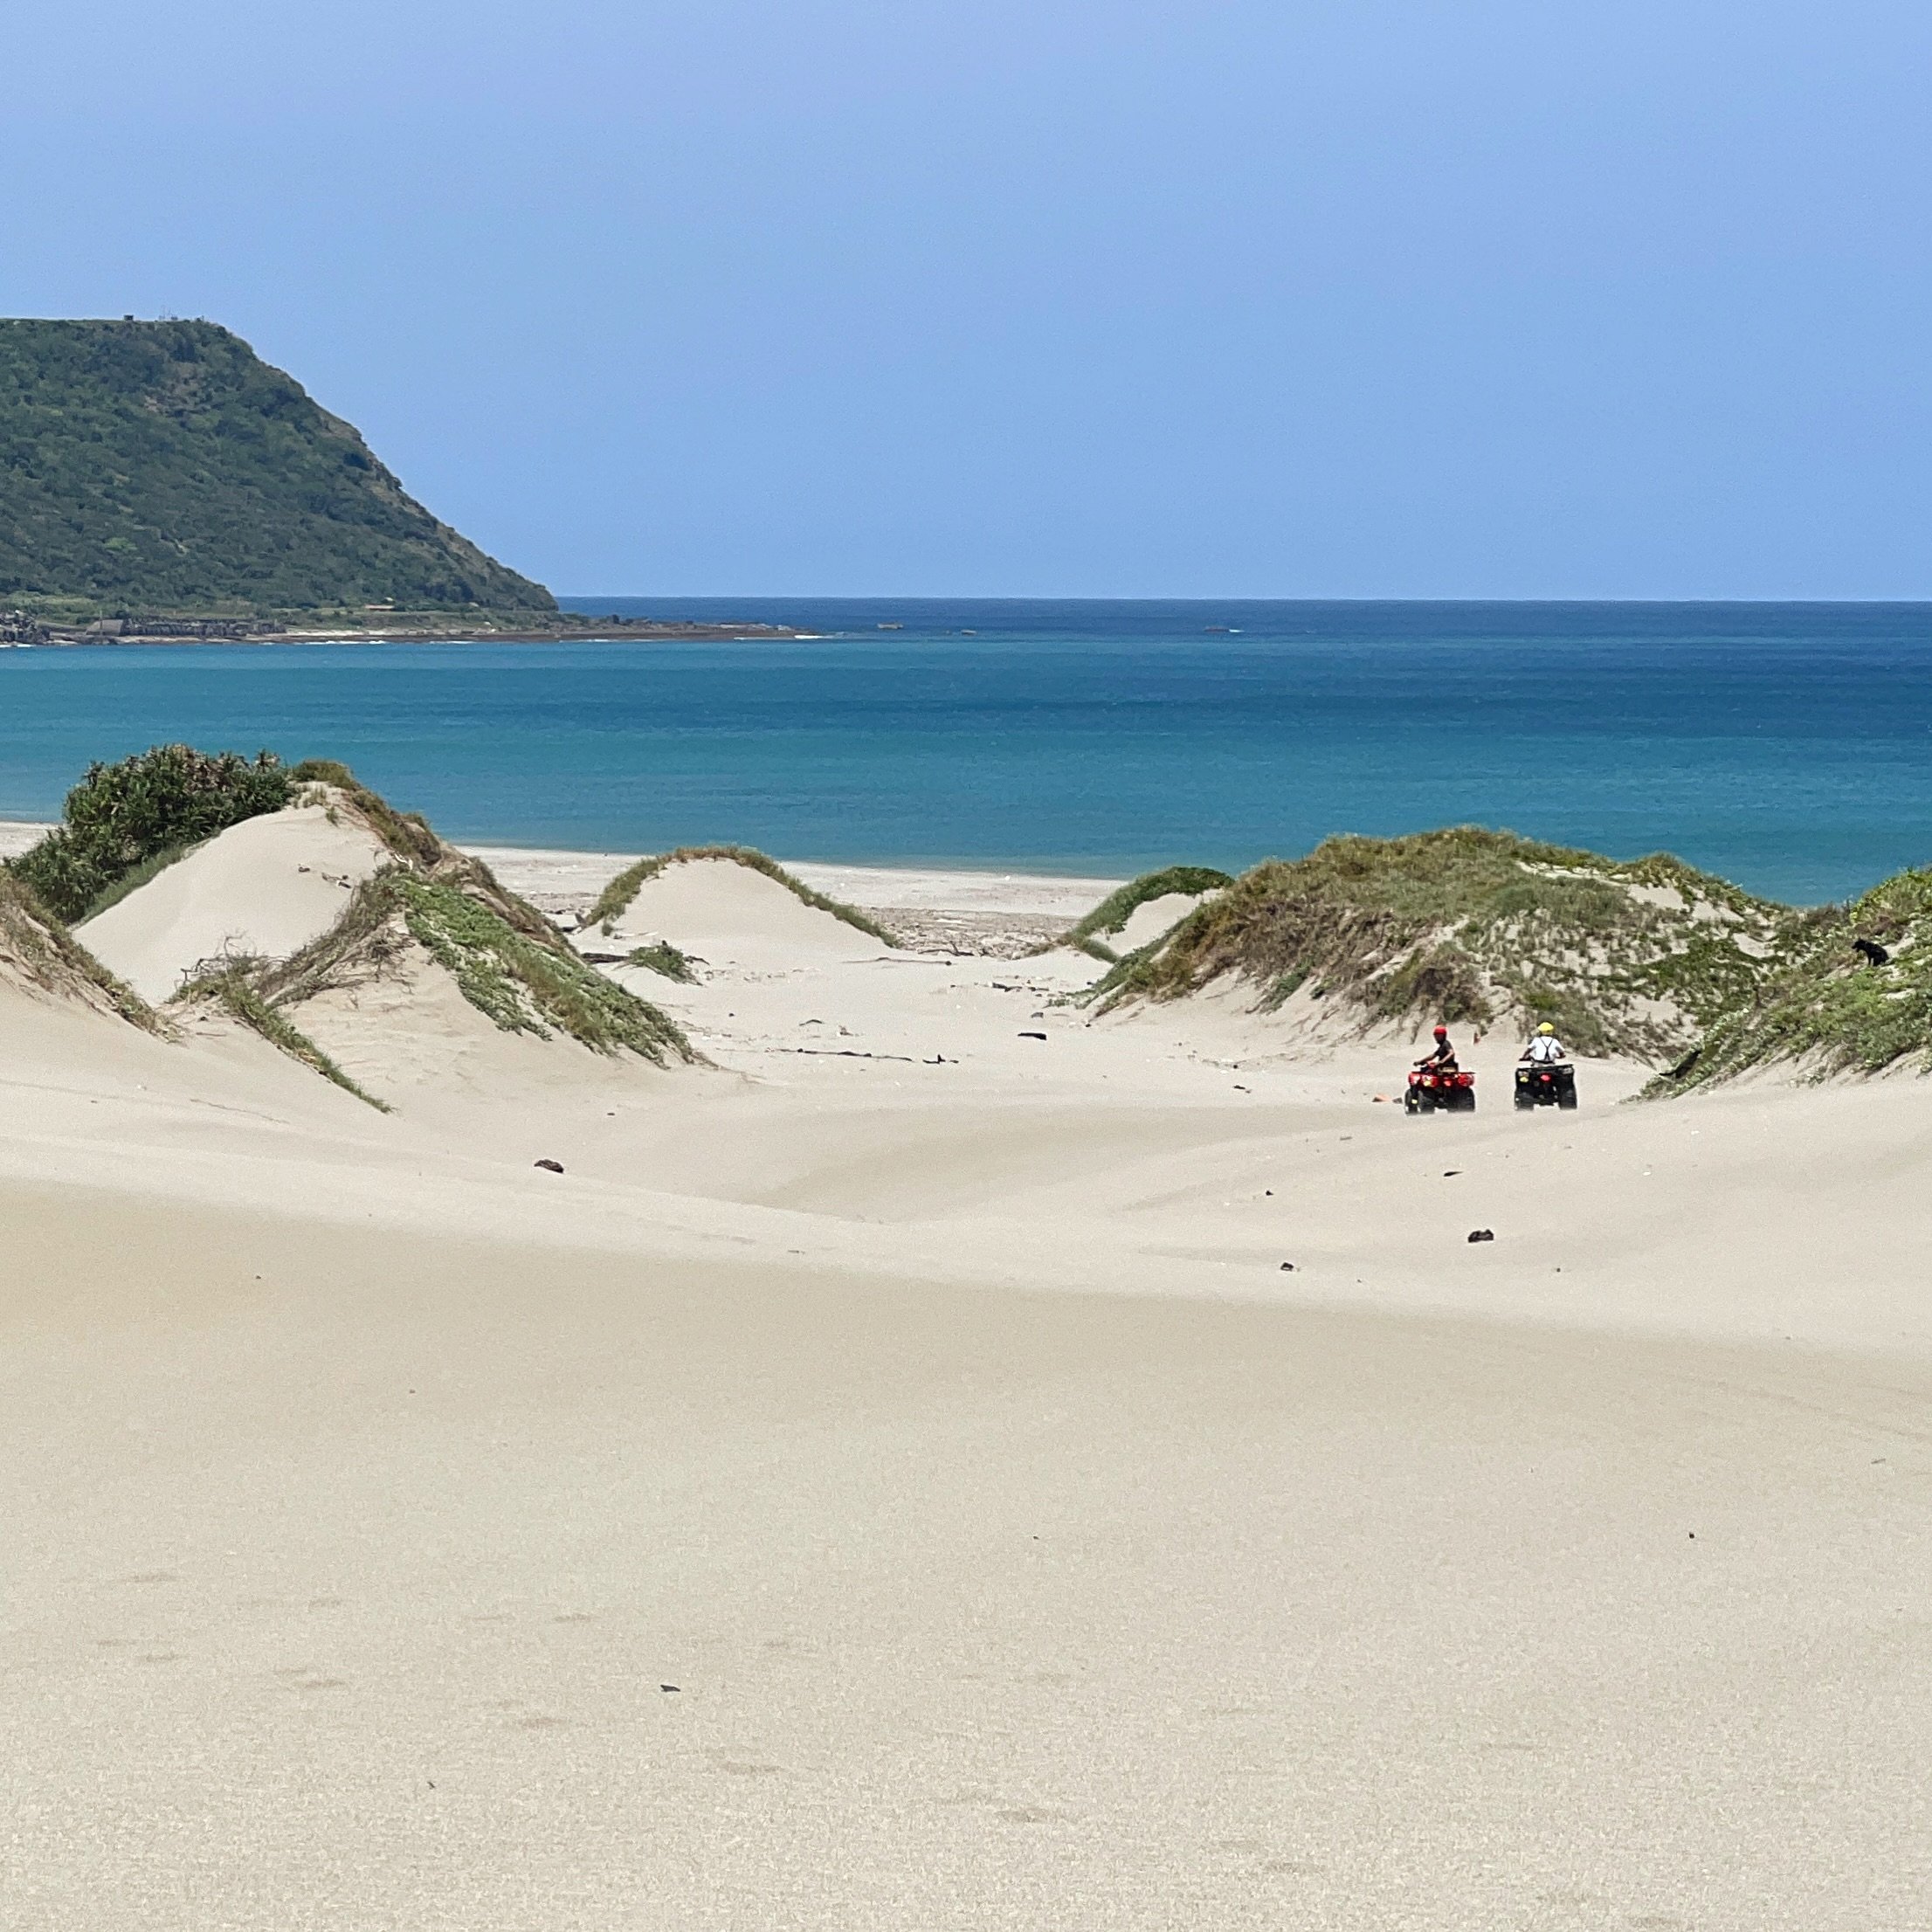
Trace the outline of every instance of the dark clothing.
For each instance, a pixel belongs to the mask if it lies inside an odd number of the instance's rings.
[[[1416,1064],[1419,1067],[1445,1071],[1454,1070],[1457,1066],[1456,1052],[1452,1044],[1446,1039],[1438,1043],[1430,1053]]]

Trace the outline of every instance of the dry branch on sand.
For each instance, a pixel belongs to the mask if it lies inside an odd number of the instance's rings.
[[[217,1005],[272,1045],[382,1113],[391,1111],[387,1103],[361,1087],[337,1063],[265,997],[257,982],[266,970],[266,963],[241,955],[210,963],[209,967],[185,984],[176,997],[182,1004],[204,1003]]]

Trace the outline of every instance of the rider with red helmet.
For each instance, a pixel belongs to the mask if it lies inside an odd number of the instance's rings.
[[[1433,1030],[1434,1046],[1431,1052],[1416,1063],[1418,1067],[1441,1072],[1456,1071],[1458,1065],[1456,1052],[1449,1039],[1446,1026],[1439,1024]]]

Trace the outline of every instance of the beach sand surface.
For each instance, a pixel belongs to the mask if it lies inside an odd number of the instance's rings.
[[[521,1037],[452,1066],[363,1010],[357,1073],[397,1105],[383,1116],[246,1033],[207,1021],[167,1043],[109,1018],[0,989],[1,1404],[9,1556],[0,1671],[9,1840],[0,1901],[9,1928],[705,1929],[1646,1928],[1918,1932],[1932,1899],[1921,1761],[1932,1716],[1924,1590],[1932,1568],[1930,1089],[1911,1079],[1811,1088],[1765,1080],[1666,1105],[1627,1105],[1641,1068],[1582,1062],[1580,1112],[1518,1115],[1501,1104],[1517,1041],[1465,1042],[1483,1102],[1476,1115],[1407,1119],[1392,1101],[1411,1043],[1335,1034],[1305,1003],[1264,1018],[1232,993],[1099,1020],[1068,1003],[1098,961],[801,944],[700,873],[651,919],[703,961],[694,983],[611,968],[684,1022],[711,1064],[669,1072]]]

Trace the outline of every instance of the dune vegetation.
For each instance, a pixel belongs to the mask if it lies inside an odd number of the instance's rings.
[[[694,983],[697,978],[692,957],[668,942],[659,942],[636,949],[624,956],[624,963],[650,970],[680,983]]]
[[[268,998],[261,984],[270,969],[266,962],[233,955],[195,976],[174,996],[183,1004],[200,1004],[217,1006],[290,1057],[300,1061],[379,1112],[390,1112],[388,1104],[362,1087]]]
[[[285,961],[227,961],[183,990],[181,998],[214,1000],[279,1047],[369,1100],[300,1028],[295,1017],[321,995],[410,970],[412,951],[447,972],[466,1000],[500,1029],[547,1039],[561,1034],[599,1053],[633,1052],[658,1066],[698,1059],[676,1022],[585,962],[541,913],[500,885],[482,862],[444,845],[422,819],[402,816],[350,780],[339,807],[367,813],[365,800],[376,799],[371,827],[401,826],[397,838],[410,852],[361,885],[330,929]]]
[[[1791,916],[1781,930],[1776,952],[1762,964],[1751,996],[1718,1017],[1693,1049],[1653,1083],[1653,1094],[1676,1093],[1769,1066],[1788,1063],[1820,1080],[1841,1073],[1873,1073],[1896,1066],[1932,1070],[1932,871],[1916,870],[1896,874],[1849,905],[1821,907]]]
[[[373,1107],[385,1105],[351,1079],[297,1023],[301,1005],[324,992],[429,963],[448,974],[466,1000],[500,1029],[549,1038],[561,1034],[601,1053],[633,1052],[659,1066],[698,1058],[670,1017],[594,969],[540,911],[502,886],[481,861],[446,845],[420,816],[398,811],[337,762],[319,759],[288,767],[267,751],[252,759],[170,743],[110,765],[93,764],[67,796],[61,825],[0,870],[0,969],[28,986],[105,1007],[151,1031],[168,1033],[172,1026],[90,954],[66,927],[128,897],[232,825],[294,805],[320,805],[332,822],[362,825],[390,860],[356,890],[330,929],[285,960],[231,954],[207,962],[168,1003],[172,1008],[217,1007]],[[675,978],[682,959],[652,963]]]
[[[1110,969],[1076,999],[1103,1012],[1138,1001],[1167,1002],[1230,982],[1248,990],[1255,1007],[1363,1031],[1446,1021],[1477,1030],[1551,1024],[1577,1052],[1635,1058],[1661,1068],[1647,1092],[1664,1096],[1777,1065],[1815,1077],[1932,1066],[1932,870],[1901,873],[1850,904],[1800,910],[1764,900],[1663,853],[1627,862],[1479,828],[1460,827],[1396,838],[1333,838],[1298,861],[1266,860],[1235,880],[1211,868],[1176,865],[1140,876],[1097,906],[1059,942],[1106,961]],[[544,914],[501,885],[481,862],[445,845],[422,817],[397,811],[338,762],[204,753],[177,743],[89,769],[66,797],[61,825],[0,870],[0,966],[20,983],[90,1003],[163,1034],[170,1024],[97,961],[66,928],[134,892],[220,832],[252,817],[304,804],[367,828],[389,861],[358,888],[330,929],[286,959],[222,958],[195,976],[176,1001],[217,1005],[305,1064],[377,1106],[302,1030],[300,1007],[328,991],[432,964],[497,1028],[666,1064],[699,1058],[673,1018],[597,969]],[[724,845],[682,848],[641,860],[609,882],[585,921],[610,934],[646,883],[676,864],[713,859],[743,866],[881,944],[895,939],[867,914],[816,891],[756,849]],[[1109,947],[1142,905],[1177,894],[1205,897],[1166,934],[1121,958]],[[624,954],[621,963],[689,983],[695,963],[675,946],[655,942]]]
[[[1170,895],[1197,896],[1218,891],[1233,883],[1231,875],[1211,867],[1175,865],[1142,874],[1107,896],[1056,942],[1112,963],[1120,956],[1110,942],[1122,934],[1138,907]]]
[[[1274,1010],[1300,992],[1362,1025],[1416,1025],[1439,1018],[1480,1027],[1552,1022],[1577,1050],[1660,1060],[1678,1059],[1712,1025],[1754,997],[1766,964],[1804,917],[1662,855],[1626,862],[1467,826],[1389,840],[1334,838],[1299,861],[1265,860],[1190,914],[1162,941],[1122,962],[1093,990],[1103,1010],[1135,998],[1170,1000],[1229,976],[1252,986],[1258,1007]]]
[[[1817,1079],[1901,1067],[1932,1071],[1932,871],[1903,872],[1847,905],[1798,909],[1761,900],[1665,854],[1625,862],[1466,826],[1388,840],[1335,838],[1297,862],[1265,861],[1217,894],[1157,942],[1120,962],[1086,997],[1104,1011],[1137,999],[1173,1000],[1227,979],[1251,987],[1258,1010],[1277,1011],[1298,995],[1355,1028],[1417,1027],[1435,1020],[1527,1030],[1547,1019],[1576,1051],[1641,1059],[1664,1066],[1646,1091],[1660,1097],[1775,1066]]]
[[[452,854],[420,814],[399,812],[383,797],[360,783],[346,765],[335,760],[309,759],[298,763],[289,774],[297,785],[322,787],[342,795],[402,864],[435,866]],[[340,802],[330,800],[328,807],[332,812],[340,810]]]
[[[675,864],[704,860],[726,861],[741,865],[776,881],[808,907],[822,911],[888,946],[899,943],[894,935],[863,912],[811,888],[769,856],[752,848],[733,844],[680,848],[641,859],[611,880],[591,907],[583,922],[610,934],[646,882]]]
[[[164,1036],[171,1031],[167,1021],[72,937],[64,922],[44,904],[26,880],[7,867],[0,867],[0,978],[10,978],[33,990],[110,1011],[150,1032]]]
[[[286,960],[224,956],[193,976],[169,1004],[216,1005],[341,1087],[380,1107],[301,1030],[294,1017],[304,1003],[328,990],[404,967],[411,947],[449,975],[466,1000],[501,1030],[548,1038],[561,1034],[601,1053],[633,1052],[658,1065],[698,1058],[673,1020],[585,962],[543,914],[501,886],[482,862],[446,845],[422,817],[398,811],[337,761],[311,760],[289,768],[267,751],[252,759],[172,743],[87,772],[67,796],[62,825],[0,872],[0,942],[14,971],[28,983],[68,992],[81,990],[139,1024],[164,1032],[168,1025],[69,935],[65,920],[100,913],[232,825],[295,804],[320,804],[332,822],[359,821],[392,860],[359,888],[329,930]],[[657,968],[679,977],[667,959]]]

